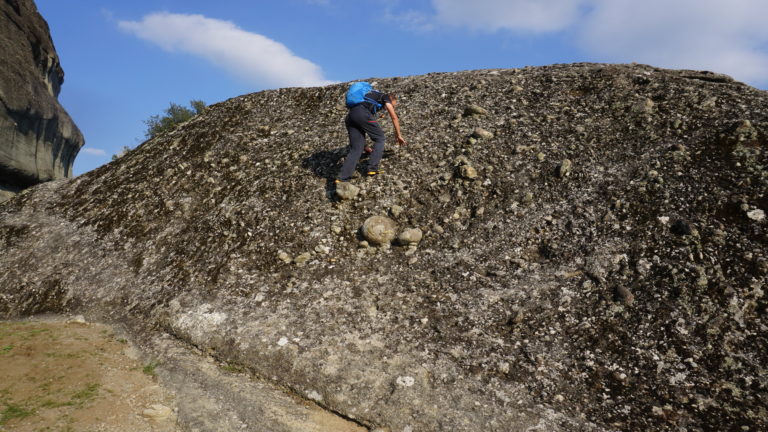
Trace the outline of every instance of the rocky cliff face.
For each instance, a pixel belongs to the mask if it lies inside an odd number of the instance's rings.
[[[9,194],[38,183],[70,176],[73,162],[84,141],[80,132],[57,100],[64,76],[45,21],[38,12],[33,0],[1,0],[0,5],[0,126],[0,200],[6,199]]]
[[[377,87],[399,94],[399,112],[409,146],[393,149],[383,161],[384,175],[357,179],[339,195],[332,184],[348,140],[342,126],[344,85],[268,91],[230,99],[106,166],[71,181],[51,182],[28,191],[0,206],[0,314],[12,317],[52,311],[85,313],[95,318],[126,323],[137,332],[165,332],[371,429],[398,431],[762,430],[768,427],[766,296],[768,235],[766,187],[768,183],[768,94],[714,73],[664,70],[646,66],[577,64],[536,68],[463,72],[378,80]],[[402,239],[377,247],[362,234],[408,231]],[[384,231],[365,223],[373,215],[393,219]]]

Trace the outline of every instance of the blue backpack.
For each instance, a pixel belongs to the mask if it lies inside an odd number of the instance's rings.
[[[347,108],[351,108],[363,102],[370,102],[374,107],[374,112],[378,110],[382,105],[370,98],[365,97],[365,95],[374,90],[369,82],[356,82],[352,84],[346,94],[346,104]]]

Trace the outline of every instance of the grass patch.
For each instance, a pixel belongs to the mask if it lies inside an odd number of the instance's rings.
[[[10,404],[6,404],[5,408],[0,415],[0,426],[11,420],[16,419],[22,419],[30,416],[34,414],[34,410],[28,410],[21,407],[17,405]]]
[[[14,347],[14,345],[7,345],[0,348],[0,355],[6,355],[10,353]]]
[[[142,372],[150,376],[155,377],[157,376],[156,369],[156,367],[160,364],[154,361],[151,361],[143,367]]]
[[[49,352],[44,354],[45,356],[49,358],[64,359],[72,359],[81,357],[80,354],[74,353],[63,353],[53,352]]]
[[[27,341],[31,339],[32,338],[45,333],[49,333],[52,331],[49,329],[34,329],[32,330],[24,330],[18,335],[23,341]]]
[[[92,383],[85,386],[85,387],[71,396],[70,400],[61,402],[50,399],[45,400],[38,406],[41,408],[52,409],[71,406],[80,407],[96,398],[100,388],[100,384]]]
[[[46,400],[40,404],[40,407],[43,408],[51,409],[68,406],[72,406],[76,404],[72,401],[60,402],[55,401],[48,399],[50,400]]]
[[[241,373],[245,370],[241,367],[236,365],[231,364],[227,364],[225,365],[220,367],[223,371],[231,373]]]
[[[72,401],[80,404],[85,403],[95,398],[98,392],[100,385],[95,383],[87,384],[86,387],[72,396]]]
[[[126,338],[120,338],[116,340],[118,341],[118,342],[122,344],[127,344],[128,342]]]

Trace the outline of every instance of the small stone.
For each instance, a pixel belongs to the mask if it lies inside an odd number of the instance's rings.
[[[454,165],[458,167],[458,166],[465,165],[469,165],[470,163],[467,157],[462,155],[460,155],[454,159]]]
[[[488,111],[485,109],[477,105],[472,104],[466,107],[464,111],[463,116],[466,117],[477,115],[487,115]]]
[[[727,233],[724,231],[719,229],[715,229],[712,234],[712,241],[716,244],[720,245],[724,245],[726,243],[727,237]]]
[[[636,266],[636,270],[639,275],[644,276],[648,275],[649,274],[652,267],[652,263],[644,258],[640,258],[642,259],[639,259]]]
[[[291,263],[292,261],[292,257],[291,259],[290,255],[283,251],[280,251],[278,254],[278,259],[285,263]]]
[[[516,310],[510,318],[509,321],[512,324],[520,324],[524,321],[525,317],[525,312],[522,310]]]
[[[444,234],[445,231],[443,227],[439,225],[435,224],[433,228],[434,232],[438,234]]]
[[[655,104],[651,99],[647,98],[646,99],[638,102],[633,106],[633,111],[637,113],[647,114],[651,114],[653,112]]]
[[[353,200],[357,196],[361,189],[349,182],[341,182],[336,185],[335,194],[342,200]]]
[[[287,345],[289,342],[288,338],[286,337],[282,337],[278,340],[277,345],[282,347],[283,346]]]
[[[417,245],[421,241],[423,237],[423,233],[421,229],[417,228],[412,228],[402,231],[398,237],[398,242],[402,245],[408,246],[413,245]]]
[[[306,263],[310,258],[311,260],[311,255],[309,252],[305,252],[296,257],[293,261],[297,264],[301,265],[302,264]]]
[[[544,161],[546,157],[546,155],[542,152],[538,152],[536,156],[539,161]]]
[[[490,139],[494,137],[494,134],[491,132],[482,128],[477,128],[472,132],[472,137],[479,139]]]
[[[86,324],[87,322],[84,317],[83,315],[76,315],[78,316],[71,317],[71,318],[67,320],[67,322],[72,323],[82,324]]]
[[[401,386],[406,387],[410,387],[414,385],[415,384],[415,380],[413,377],[409,376],[401,376],[396,379],[396,383]]]
[[[459,175],[463,178],[470,180],[472,180],[476,179],[478,175],[476,169],[473,167],[469,165],[461,165],[458,169]]]
[[[359,242],[358,245],[359,248],[364,249],[370,247],[370,245],[368,242],[368,241],[363,240]]]
[[[734,137],[740,142],[748,141],[747,142],[756,140],[758,136],[758,132],[757,131],[749,120],[744,120],[738,123],[734,131]]]
[[[759,258],[756,263],[755,266],[757,270],[760,275],[768,275],[768,259],[763,258]]]
[[[321,394],[314,390],[312,390],[307,393],[307,397],[312,400],[319,401],[317,402],[322,402],[323,400],[323,398]]]
[[[256,133],[261,136],[264,137],[270,136],[272,133],[272,129],[268,126],[260,126],[256,128]]]
[[[390,209],[390,214],[394,217],[396,218],[400,216],[404,210],[401,206],[395,205],[393,205]]]
[[[523,203],[528,204],[532,203],[534,197],[532,192],[528,192],[523,196],[522,201]]]
[[[383,245],[391,243],[397,234],[397,224],[390,218],[383,216],[372,216],[365,221],[362,226],[362,234],[368,242],[372,244]]]
[[[158,421],[162,421],[170,418],[173,412],[171,408],[160,404],[154,404],[149,408],[145,409],[142,413],[143,416],[152,420]]]
[[[696,266],[695,268],[696,274],[697,272],[696,286],[700,288],[706,288],[708,285],[708,279],[705,268],[701,266]]]
[[[572,166],[572,162],[568,159],[564,159],[560,165],[558,167],[557,171],[557,175],[561,178],[563,178],[569,175],[571,171]]]
[[[338,226],[335,225],[331,227],[331,231],[335,234],[340,234],[342,232],[342,228]]]
[[[762,222],[765,218],[765,213],[762,209],[758,209],[747,212],[747,217],[752,220],[759,222]]]

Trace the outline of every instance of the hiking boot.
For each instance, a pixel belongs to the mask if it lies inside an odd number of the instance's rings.
[[[370,170],[366,172],[366,176],[369,177],[377,176],[378,175],[382,173],[383,171],[379,169],[375,170]]]

